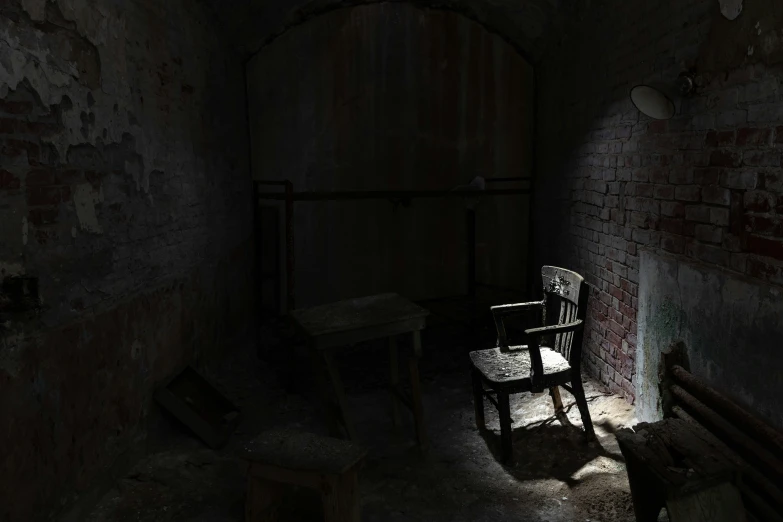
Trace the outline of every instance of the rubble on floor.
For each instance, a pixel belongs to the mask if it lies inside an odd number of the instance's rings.
[[[498,463],[499,428],[494,408],[486,408],[488,432],[482,436],[475,428],[469,373],[460,361],[464,354],[435,347],[430,350],[422,383],[431,448],[427,457],[420,456],[413,437],[412,419],[407,419],[396,434],[391,426],[389,398],[381,378],[387,372],[382,355],[376,357],[377,372],[364,372],[364,382],[347,369],[343,376],[348,390],[348,401],[361,441],[370,451],[360,477],[362,518],[366,522],[404,522],[559,521],[632,522],[634,517],[625,469],[613,432],[634,424],[632,406],[587,380],[586,391],[598,441],[587,443],[581,431],[581,420],[571,395],[562,393],[571,427],[556,421],[548,394],[511,396],[516,464],[508,469]],[[175,425],[159,446],[110,492],[95,509],[86,522],[239,522],[244,520],[244,464],[234,458],[235,452],[262,430],[275,426],[290,426],[325,434],[317,406],[310,397],[286,390],[284,379],[309,379],[306,367],[300,369],[292,350],[271,363],[257,359],[255,347],[248,347],[211,376],[213,383],[243,410],[243,420],[227,448],[213,452]],[[281,522],[319,520],[319,498],[307,490],[291,491],[281,514]],[[286,363],[286,371],[274,366]]]

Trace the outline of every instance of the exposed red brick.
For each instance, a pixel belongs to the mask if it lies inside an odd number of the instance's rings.
[[[676,217],[685,217],[686,208],[684,204],[679,202],[673,202],[665,201],[661,203],[661,213],[663,216]]]
[[[28,218],[31,223],[36,226],[40,226],[57,222],[58,214],[58,210],[56,209],[36,208],[29,211]]]
[[[675,187],[668,185],[656,185],[654,191],[654,197],[657,199],[670,200],[674,199],[675,191]]]
[[[699,201],[701,196],[701,192],[699,186],[693,185],[684,185],[680,186],[677,186],[675,190],[675,200],[695,202]]]
[[[781,156],[778,151],[770,150],[751,150],[745,152],[743,159],[743,164],[750,166],[760,166],[764,167],[775,166],[775,167],[780,166]]]
[[[729,189],[724,188],[717,186],[705,186],[702,190],[702,199],[705,203],[728,206],[731,201],[731,193]]]
[[[85,171],[84,174],[85,178],[94,188],[98,189],[105,174],[101,172],[91,171]]]
[[[667,251],[678,254],[682,254],[684,251],[684,237],[682,236],[675,235],[664,233],[661,236],[661,248]]]
[[[650,183],[663,184],[668,183],[669,179],[669,169],[664,167],[655,167],[650,169],[649,178]]]
[[[780,260],[783,259],[783,240],[754,235],[750,235],[747,240],[747,247],[749,252],[755,254]]]
[[[689,221],[693,221],[697,222],[706,223],[710,221],[710,207],[703,205],[690,205],[686,209],[685,219]]]
[[[5,170],[0,169],[0,190],[15,190],[19,189],[21,184],[20,179],[13,174]]]
[[[739,146],[754,145],[762,145],[769,144],[771,136],[771,129],[765,128],[741,128],[737,130],[737,136],[736,143]]]
[[[58,185],[73,185],[84,182],[85,178],[84,173],[80,170],[70,169],[65,170],[56,170],[54,183]]]
[[[55,182],[55,172],[50,169],[38,168],[40,169],[34,169],[28,172],[25,178],[25,182],[26,186],[44,186],[53,185]]]
[[[762,213],[771,211],[774,198],[774,196],[768,192],[760,191],[749,191],[744,194],[743,204],[745,211]]]
[[[661,231],[673,234],[682,234],[683,226],[683,220],[676,218],[662,218],[660,221],[660,229]]]
[[[718,168],[696,168],[694,171],[694,183],[704,185],[717,185],[720,179],[722,169]]]
[[[668,120],[654,120],[649,123],[648,128],[648,132],[653,133],[664,133],[668,131]]]
[[[746,260],[746,273],[750,276],[765,280],[779,280],[783,279],[783,267],[778,265],[772,264],[765,260],[752,257],[748,257]]]
[[[0,118],[0,134],[4,134],[11,135],[16,134],[18,130],[19,121],[15,119],[9,118]]]
[[[716,150],[711,153],[709,164],[710,166],[725,167],[737,167],[741,165],[742,161],[742,155],[737,152],[726,150]]]
[[[33,111],[34,107],[32,103],[27,101],[9,101],[0,99],[0,112],[8,114],[17,115],[22,115],[31,113]]]
[[[28,198],[27,196],[28,205],[33,206],[55,206],[62,202],[62,198],[63,192],[62,187],[56,186],[48,186],[46,187],[29,187],[27,191]]]
[[[722,240],[722,229],[719,227],[715,227],[711,225],[703,224],[697,224],[695,227],[695,238],[703,242],[720,244]]]
[[[708,147],[725,147],[734,145],[735,141],[735,135],[734,131],[709,131],[705,137],[705,145]]]
[[[745,232],[768,236],[773,235],[779,235],[781,231],[781,226],[778,218],[764,215],[746,215],[744,220],[745,228]]]

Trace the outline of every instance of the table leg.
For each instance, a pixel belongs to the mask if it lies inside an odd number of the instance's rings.
[[[318,397],[322,407],[322,411],[329,431],[330,436],[340,438],[345,436],[341,415],[338,404],[333,399],[333,392],[328,373],[326,362],[321,352],[315,349],[310,348],[308,352],[310,359],[313,374],[315,378]]]
[[[391,336],[389,339],[389,353],[390,375],[390,390],[392,413],[392,419],[395,429],[398,428],[401,422],[400,415],[399,399],[396,394],[396,390],[398,390],[400,381],[399,374],[399,365],[397,341],[395,336]]]
[[[413,411],[416,431],[417,441],[422,451],[426,452],[428,448],[428,444],[425,427],[419,374],[418,361],[421,351],[420,331],[414,331],[413,336],[414,353],[409,360],[409,365],[411,385]]]
[[[339,374],[338,367],[330,350],[324,350],[323,355],[331,382],[333,391],[337,402],[337,406],[342,423],[349,440],[356,441],[357,439],[353,425],[349,418],[343,386]]]

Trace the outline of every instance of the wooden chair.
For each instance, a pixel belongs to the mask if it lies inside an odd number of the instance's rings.
[[[364,462],[367,450],[351,442],[294,430],[274,429],[261,435],[245,447],[242,457],[249,462],[245,521],[250,522],[273,522],[278,520],[278,511],[286,485],[305,486],[321,493],[325,522],[359,522],[360,516],[358,473]]]
[[[548,388],[552,397],[556,414],[562,423],[564,414],[558,386],[562,386],[575,397],[588,438],[594,438],[594,432],[580,374],[584,322],[587,310],[588,288],[582,277],[572,271],[550,266],[543,266],[542,275],[544,298],[540,301],[491,307],[498,333],[498,347],[491,349],[470,352],[476,421],[478,429],[485,430],[483,398],[487,398],[499,410],[501,433],[501,458],[504,465],[513,462],[509,394],[525,392],[540,392]],[[544,326],[525,330],[529,345],[509,346],[504,320],[509,316],[532,312],[542,314]]]

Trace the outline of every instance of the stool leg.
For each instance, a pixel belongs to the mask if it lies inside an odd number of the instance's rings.
[[[248,479],[248,484],[245,508],[245,518],[246,522],[276,522],[278,519],[278,512],[280,503],[284,490],[284,486],[270,481],[251,476]]]
[[[392,418],[394,428],[397,429],[401,423],[399,398],[397,397],[396,393],[399,389],[400,380],[399,373],[399,366],[398,349],[396,337],[392,336],[389,339],[389,353],[390,375]]]
[[[479,431],[483,431],[486,427],[485,422],[484,399],[484,393],[482,381],[479,372],[474,367],[471,371],[475,417],[475,422]]]
[[[499,422],[501,430],[501,460],[504,465],[512,465],[514,459],[512,437],[512,423],[510,411],[509,393],[498,391],[497,395],[499,414]]]
[[[333,392],[324,357],[316,350],[312,348],[308,350],[313,374],[316,382],[318,395],[318,400],[328,428],[330,436],[337,438],[343,438],[345,433],[339,406],[333,398]]]
[[[409,366],[411,385],[411,394],[417,441],[422,452],[426,453],[428,449],[428,443],[424,421],[424,417],[418,363],[418,356],[412,355],[409,359]]]
[[[360,511],[358,481],[358,472],[355,470],[351,470],[339,476],[328,477],[322,496],[325,522],[360,522]]]

